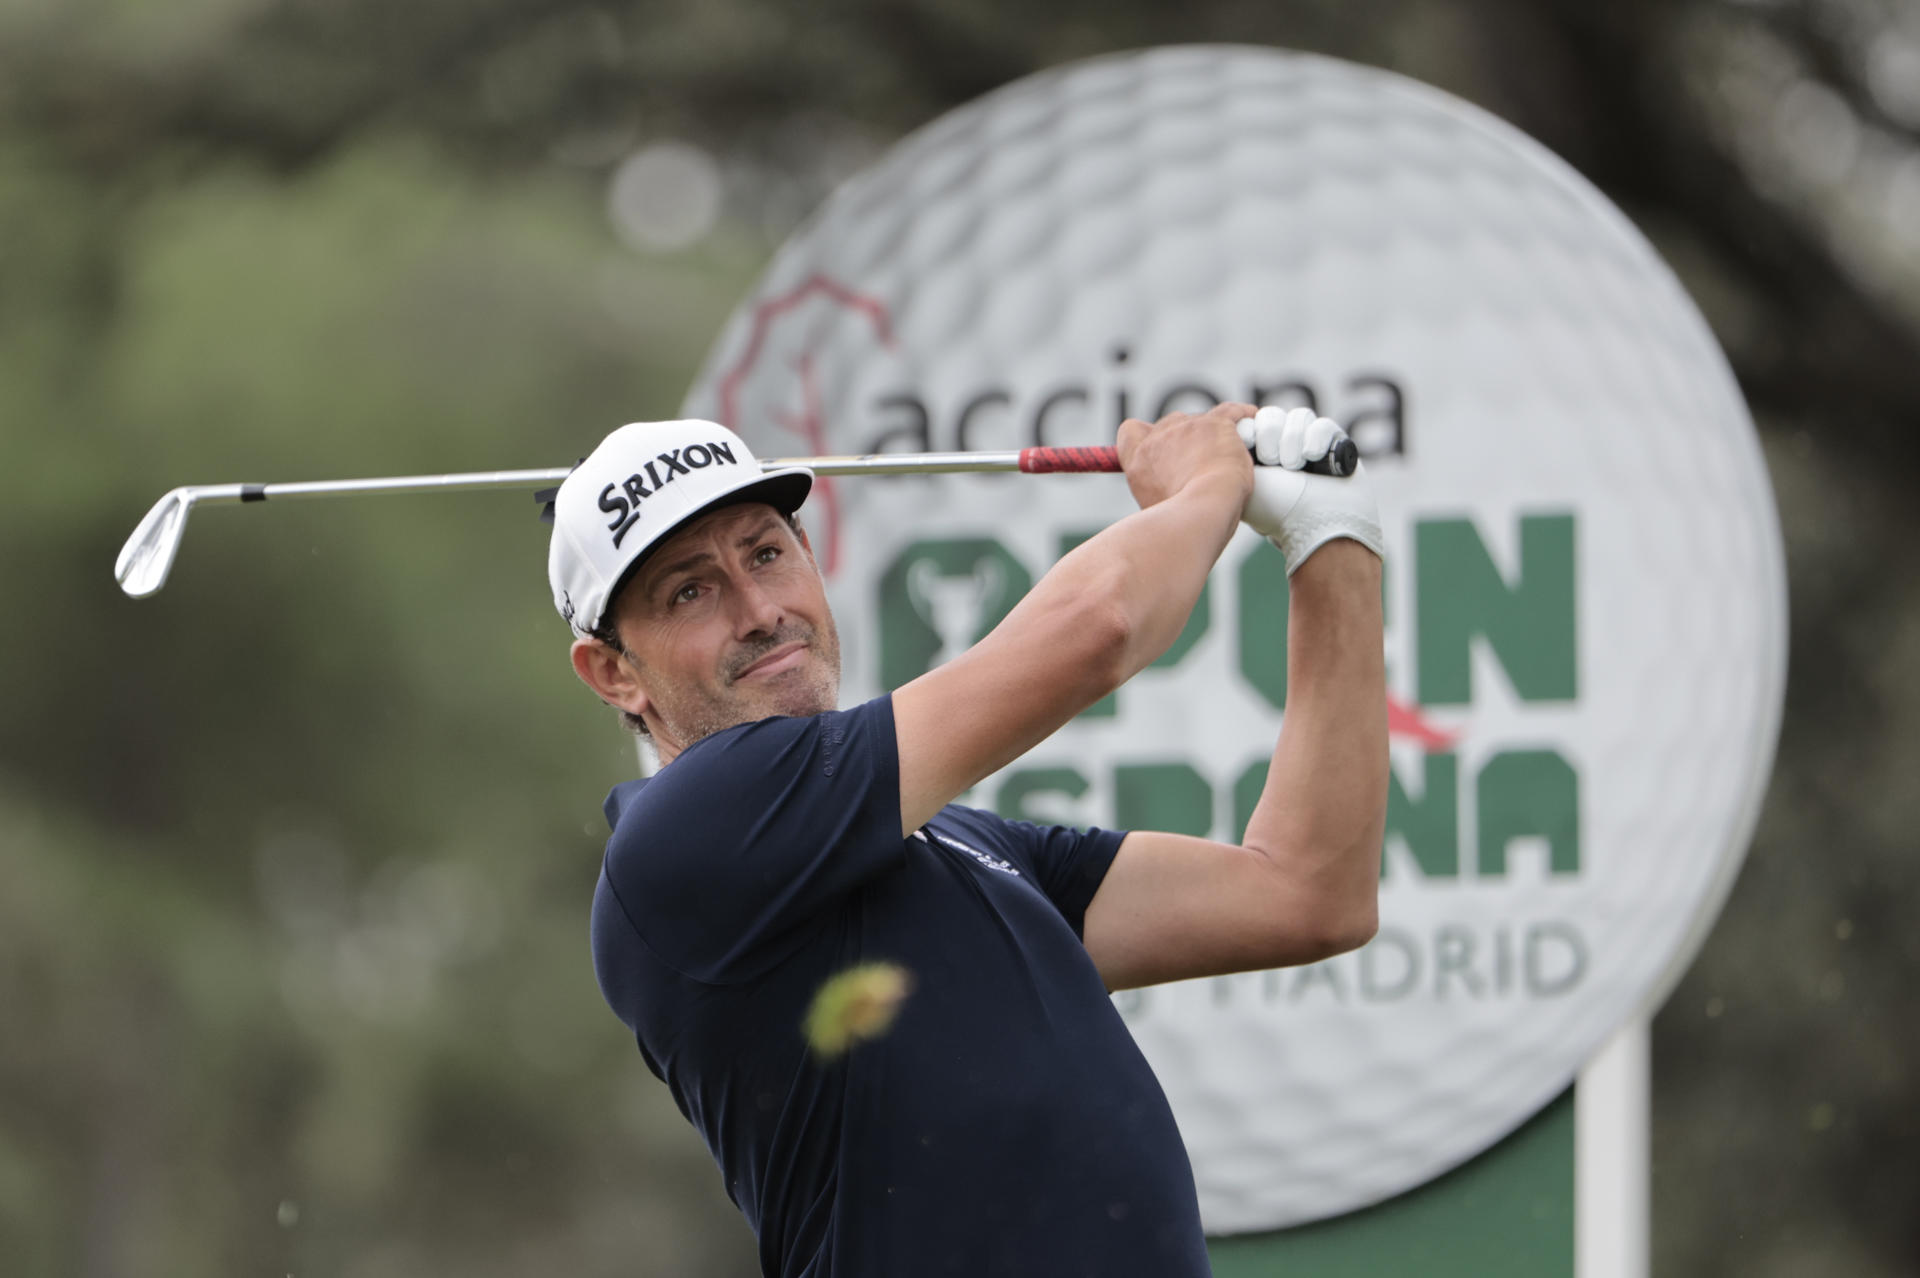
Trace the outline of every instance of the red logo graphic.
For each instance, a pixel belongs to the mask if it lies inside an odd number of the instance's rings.
[[[1443,750],[1455,743],[1461,734],[1443,730],[1426,719],[1418,706],[1400,701],[1390,691],[1387,698],[1389,737],[1414,741],[1429,752]]]
[[[894,345],[890,314],[884,303],[817,273],[789,291],[765,299],[754,306],[749,340],[739,359],[724,373],[718,385],[720,421],[730,429],[739,430],[737,397],[741,382],[752,372],[774,324],[814,296],[824,297],[833,305],[862,315],[870,322],[879,341],[888,348]],[[801,388],[801,403],[797,411],[773,413],[774,423],[802,439],[806,452],[816,455],[826,454],[825,432],[811,350],[797,356],[792,364]],[[830,577],[838,567],[841,517],[837,495],[832,479],[816,479],[815,491],[821,500],[823,567]]]

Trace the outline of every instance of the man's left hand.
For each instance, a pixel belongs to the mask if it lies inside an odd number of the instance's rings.
[[[1306,473],[1305,465],[1325,458],[1346,436],[1338,423],[1303,407],[1285,410],[1270,406],[1237,422],[1238,435],[1256,459],[1253,490],[1242,510],[1242,521],[1267,537],[1283,553],[1290,577],[1318,547],[1335,538],[1348,537],[1383,557],[1384,544],[1376,505],[1362,464],[1349,476],[1337,478]]]

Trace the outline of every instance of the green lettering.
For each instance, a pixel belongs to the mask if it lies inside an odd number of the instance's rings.
[[[1070,767],[1026,768],[1007,776],[996,796],[996,811],[1005,818],[1041,824],[1059,824],[1058,816],[1031,811],[1029,804],[1034,796],[1052,794],[1078,799],[1089,789],[1089,782],[1081,773]]]
[[[1484,638],[1521,698],[1528,701],[1568,700],[1576,697],[1575,522],[1571,514],[1526,516],[1519,519],[1520,577],[1509,585],[1494,563],[1471,519],[1420,520],[1416,525],[1416,623],[1418,639],[1418,699],[1422,705],[1465,704],[1472,700],[1470,651],[1475,637]]]
[[[1289,597],[1284,556],[1263,538],[1239,565],[1238,663],[1242,674],[1256,691],[1276,710],[1284,709],[1287,685],[1287,640]]]
[[[1423,876],[1430,878],[1457,878],[1459,874],[1458,760],[1453,753],[1431,753],[1423,756],[1421,791],[1418,798],[1411,796],[1403,785],[1397,768],[1390,769],[1385,831],[1387,840],[1399,834]],[[1382,871],[1384,876],[1387,866],[1383,850]]]
[[[1114,771],[1114,804],[1116,827],[1127,830],[1155,830],[1206,837],[1213,827],[1213,795],[1209,783],[1189,764],[1176,762],[1118,766]]]
[[[1477,778],[1477,801],[1479,825],[1478,872],[1481,876],[1505,876],[1508,846],[1514,838],[1537,837],[1548,841],[1552,875],[1576,875],[1580,869],[1579,780],[1573,765],[1552,750],[1507,751],[1492,757]]]

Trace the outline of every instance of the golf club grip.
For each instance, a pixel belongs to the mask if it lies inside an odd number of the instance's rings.
[[[1029,474],[1069,473],[1115,473],[1121,470],[1116,448],[1109,446],[1073,447],[1034,446],[1019,450],[1019,471]],[[1343,478],[1352,474],[1359,460],[1357,448],[1350,439],[1342,439],[1324,458],[1309,462],[1303,468],[1309,473]]]
[[[1019,471],[1029,474],[1070,473],[1119,473],[1121,469],[1116,448],[1109,446],[1037,446],[1020,449]]]

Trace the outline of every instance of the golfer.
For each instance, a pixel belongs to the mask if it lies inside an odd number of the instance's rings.
[[[977,646],[887,695],[839,709],[840,649],[820,570],[797,514],[813,480],[805,469],[763,472],[742,439],[708,421],[639,423],[617,429],[568,477],[556,496],[549,574],[579,677],[650,739],[663,765],[652,779],[619,785],[605,805],[613,829],[593,905],[591,947],[602,992],[717,1160],[727,1191],[757,1235],[763,1273],[789,1278],[1185,1277],[1209,1273],[1191,1167],[1165,1096],[1107,995],[1128,987],[1310,962],[1357,947],[1373,935],[1387,773],[1379,528],[1363,474],[1341,481],[1300,472],[1344,436],[1330,420],[1232,404],[1120,426],[1118,450],[1138,510],[1072,551]],[[1239,846],[1167,833],[1039,828],[951,802],[1151,664],[1179,635],[1215,562],[1242,520],[1280,545],[1291,573],[1286,715],[1265,788]],[[800,1029],[816,991],[838,972],[875,960],[898,964],[914,982],[890,1029],[829,1060],[811,1050]]]

